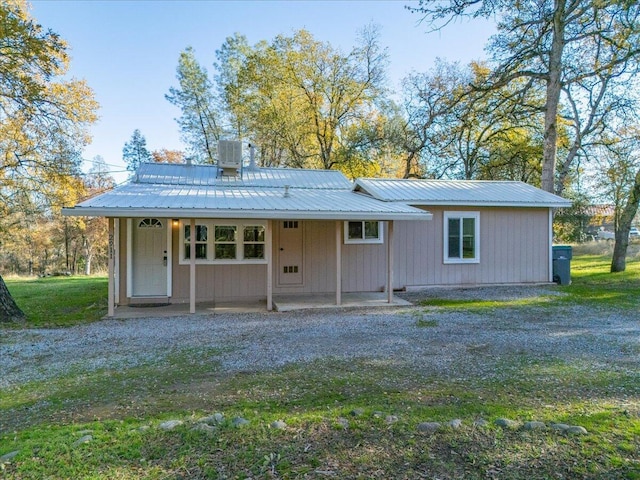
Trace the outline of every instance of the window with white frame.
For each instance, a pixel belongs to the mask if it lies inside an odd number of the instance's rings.
[[[478,263],[480,243],[479,234],[480,230],[479,226],[480,218],[479,212],[444,212],[444,263]]]
[[[195,224],[195,259],[207,259],[208,247],[208,229],[207,225]],[[184,259],[190,259],[191,237],[191,225],[184,225]]]
[[[219,260],[233,260],[237,259],[237,225],[215,225],[214,254],[214,259]]]
[[[197,221],[195,232],[195,255],[197,263],[266,263],[266,245],[265,224],[253,221],[227,221],[219,222],[212,221]],[[189,224],[185,222],[181,230],[182,236],[180,262],[185,265],[190,259],[191,228]]]
[[[244,259],[265,259],[265,227],[252,225],[253,226],[244,226],[243,233],[244,255]]]
[[[378,221],[346,221],[344,224],[344,243],[383,243],[382,223]]]

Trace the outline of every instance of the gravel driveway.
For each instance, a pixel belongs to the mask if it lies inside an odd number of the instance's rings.
[[[223,371],[255,371],[278,367],[291,362],[305,362],[323,358],[351,358],[364,357],[404,363],[425,372],[463,380],[479,375],[483,377],[499,375],[502,360],[516,355],[531,361],[553,358],[569,362],[579,360],[585,368],[629,369],[637,371],[640,366],[640,324],[636,315],[596,311],[580,306],[556,307],[506,308],[482,314],[454,312],[422,307],[349,310],[339,309],[299,312],[110,320],[69,328],[0,331],[1,389],[18,387],[25,382],[53,378],[70,371],[79,372],[161,363],[168,354],[186,352],[196,356],[201,352],[213,352]],[[429,290],[405,295],[410,301],[430,297],[481,298],[502,299],[556,295],[558,291],[550,287],[506,287],[466,290]]]

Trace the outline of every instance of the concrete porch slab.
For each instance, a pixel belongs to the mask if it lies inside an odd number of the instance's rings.
[[[192,315],[210,315],[226,313],[253,313],[266,311],[266,301],[253,301],[255,302],[217,303],[197,303],[195,314],[189,313],[190,307],[188,303],[169,304],[137,306],[118,306],[115,310],[113,318],[120,319],[139,318],[156,317],[160,318]]]
[[[184,303],[174,304],[147,304],[135,306],[120,306],[115,309],[113,318],[120,319],[143,318],[153,317],[160,318],[194,315],[202,315],[254,313],[266,313],[266,300],[261,301],[222,303],[196,303],[196,314],[189,314],[189,304]],[[372,292],[370,293],[342,293],[342,303],[339,307],[335,303],[335,295],[330,294],[324,295],[281,295],[273,297],[273,305],[275,311],[283,312],[299,310],[314,309],[368,307],[409,306],[413,304],[394,296],[392,303],[387,303],[386,294],[381,292]]]
[[[412,305],[410,302],[394,296],[391,303],[387,303],[387,295],[383,292],[367,292],[363,293],[343,293],[341,305],[337,306],[335,302],[335,294],[317,295],[282,295],[274,296],[273,301],[275,310],[282,312],[297,310],[312,309],[340,308],[345,307],[375,307],[402,306],[408,306]]]

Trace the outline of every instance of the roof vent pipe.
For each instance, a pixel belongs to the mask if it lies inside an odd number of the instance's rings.
[[[286,198],[288,198],[290,197],[289,188],[290,187],[289,185],[285,185],[284,188],[284,195],[282,195]]]
[[[253,144],[249,144],[249,165],[246,170],[252,171],[256,171],[257,169],[255,162],[255,147]]]

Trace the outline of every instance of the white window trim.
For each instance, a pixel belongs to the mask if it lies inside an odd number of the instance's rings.
[[[380,244],[384,243],[384,237],[383,228],[382,222],[376,221],[378,224],[378,238],[372,239],[353,239],[349,238],[349,223],[355,222],[359,222],[363,224],[363,233],[364,231],[364,222],[374,222],[369,220],[365,221],[351,221],[344,221],[344,229],[343,227],[344,235],[344,244]]]
[[[448,264],[475,264],[480,263],[480,212],[476,211],[445,211],[443,215],[443,263]],[[467,259],[463,258],[450,258],[448,255],[448,240],[449,235],[448,228],[450,218],[474,218],[475,220],[474,224],[475,228],[474,237],[475,242],[474,247],[475,257]]]
[[[195,259],[195,264],[206,265],[235,264],[266,264],[268,256],[267,251],[266,233],[267,225],[266,221],[236,220],[204,220],[196,219],[196,225],[203,225],[207,226],[207,259]],[[215,246],[215,226],[232,226],[236,227],[236,259],[212,259]],[[265,228],[265,259],[248,259],[240,258],[244,253],[244,248],[243,231],[245,226],[259,226]],[[180,220],[179,233],[179,265],[189,265],[190,261],[185,255],[185,249],[184,226],[190,224],[190,220]],[[251,244],[255,244],[260,242],[246,242]]]

